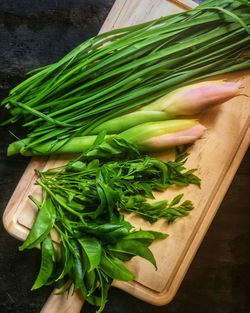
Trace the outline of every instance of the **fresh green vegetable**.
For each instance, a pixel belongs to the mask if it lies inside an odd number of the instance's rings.
[[[205,127],[198,123],[197,120],[191,119],[185,120],[184,118],[180,120],[172,120],[144,123],[130,128],[119,134],[119,137],[138,146],[141,151],[151,151],[158,150],[183,144],[192,143],[203,135]],[[8,148],[8,156],[18,153],[25,155],[48,155],[58,153],[65,154],[82,153],[92,146],[98,136],[93,135],[91,136],[87,136],[75,137],[68,139],[49,141],[43,144],[40,144],[32,148],[28,148],[27,141],[23,140],[10,144]],[[105,145],[109,142],[114,142],[113,136],[107,137],[111,139],[103,144]],[[121,144],[121,141],[117,141]]]
[[[217,105],[239,94],[240,83],[217,81],[208,81],[180,88],[164,96],[152,103],[143,107],[140,110],[125,114],[107,121],[93,129],[89,134],[97,134],[104,131],[108,134],[117,134],[132,129],[130,133],[137,132],[138,127],[134,129],[133,127],[143,124],[142,127],[149,125],[144,123],[153,122],[157,122],[172,119],[176,116],[183,115],[194,115],[211,106]],[[80,137],[78,136],[72,139],[56,141],[51,141],[35,146],[31,149],[27,149],[28,145],[31,141],[31,137],[11,143],[8,148],[7,152],[9,156],[17,153],[21,153],[25,155],[30,154],[76,153],[84,150],[90,146],[93,142],[95,137],[88,136]],[[178,121],[174,122],[159,123],[159,129],[163,129],[162,124],[167,126],[165,135],[169,133],[170,125],[176,123],[175,131],[180,131],[182,127],[182,123],[193,123],[193,121]],[[164,142],[163,147],[174,146],[180,143],[178,139],[179,135],[169,143]],[[191,142],[198,138],[198,134],[192,138],[189,132],[189,141]],[[127,140],[132,140],[127,135]],[[152,150],[148,144],[149,150]],[[137,140],[139,145],[141,143]]]
[[[216,80],[214,81],[207,81],[198,83],[180,88],[158,99],[152,103],[141,108],[139,112],[156,111],[154,112],[163,111],[170,118],[174,118],[181,115],[192,115],[197,114],[208,108],[222,103],[228,100],[237,95],[239,95],[241,83],[239,82],[226,82],[222,80]]]
[[[56,217],[56,214],[54,206],[50,197],[46,196],[43,202],[43,203],[40,204],[37,200],[32,197],[30,197],[32,201],[36,204],[39,210],[39,212],[33,227],[28,236],[26,240],[22,245],[20,248],[20,250],[26,249],[30,249],[35,247],[48,236],[54,225]]]
[[[156,222],[159,218],[166,218],[170,222],[174,221],[177,218],[182,217],[189,214],[189,211],[193,209],[193,205],[191,201],[187,200],[179,205],[179,203],[183,196],[183,194],[180,194],[173,199],[170,203],[166,200],[155,202],[157,203],[150,204],[145,201],[145,198],[138,196],[131,197],[128,199],[124,200],[125,211],[135,213],[140,216],[152,223]],[[123,202],[120,207],[123,208]]]
[[[32,290],[37,289],[45,285],[48,281],[53,272],[55,264],[55,252],[52,240],[50,234],[48,234],[46,238],[42,241],[42,253],[40,270],[35,282],[32,287]]]
[[[12,116],[8,122],[23,121],[23,126],[28,128],[28,136],[29,140],[27,148],[33,148],[52,140],[62,140],[87,134],[106,121],[123,114],[137,109],[154,101],[179,87],[213,75],[250,68],[250,59],[244,52],[250,48],[250,9],[248,1],[232,0],[208,0],[193,10],[165,17],[142,24],[115,30],[94,37],[80,45],[56,63],[31,72],[31,76],[13,89],[3,103],[9,109]]]
[[[196,120],[192,119],[181,119],[179,120],[172,120],[156,122],[150,122],[139,125],[126,130],[118,135],[119,137],[137,145],[139,150],[148,152],[153,151],[158,151],[172,147],[185,144],[192,143],[202,136],[206,128]]]
[[[98,126],[89,133],[92,134],[97,134],[102,131],[106,131],[109,134],[118,134],[128,129],[143,123],[156,121],[156,122],[165,120],[170,119],[171,115],[164,112],[156,111],[137,111],[126,114],[120,116],[107,121]]]
[[[168,235],[159,232],[143,230],[136,230],[129,222],[125,221],[122,212],[133,212],[153,223],[160,218],[164,218],[168,222],[172,222],[177,218],[185,216],[194,207],[190,201],[185,201],[179,204],[182,194],[170,202],[162,201],[148,203],[147,199],[154,199],[153,190],[161,191],[173,185],[184,186],[191,184],[200,185],[200,179],[194,174],[194,170],[186,170],[184,165],[188,155],[185,151],[173,161],[166,162],[141,154],[136,146],[118,137],[110,137],[106,140],[101,133],[94,144],[84,153],[76,159],[59,168],[51,169],[44,172],[36,171],[40,178],[37,182],[43,189],[45,197],[42,203],[32,197],[31,200],[38,206],[39,210],[36,220],[26,240],[20,248],[21,250],[41,244],[42,254],[40,270],[32,289],[37,289],[44,285],[65,286],[62,292],[66,292],[73,285],[73,291],[80,289],[87,302],[99,307],[98,313],[102,311],[105,305],[112,280],[129,281],[135,278],[135,274],[128,270],[124,262],[129,260],[134,256],[139,256],[149,261],[157,269],[156,261],[149,247],[154,240],[163,239]],[[52,228],[56,230],[60,238],[59,254],[54,247],[50,235]]]
[[[90,131],[90,134],[97,134],[102,131],[105,131],[109,134],[116,134],[143,123],[173,119],[179,116],[196,114],[212,106],[220,104],[239,94],[241,84],[238,82],[226,82],[222,80],[217,80],[213,81],[207,81],[176,89],[176,90],[158,99],[152,103],[142,107],[137,111],[122,115],[107,121],[98,126],[94,129]]]

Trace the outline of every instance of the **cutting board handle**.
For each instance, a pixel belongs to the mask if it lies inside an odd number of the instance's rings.
[[[82,292],[77,291],[72,294],[71,293],[67,293],[60,295],[58,295],[54,294],[60,290],[56,289],[55,289],[49,297],[43,307],[40,313],[80,313],[81,310],[84,303],[84,299],[81,293]]]

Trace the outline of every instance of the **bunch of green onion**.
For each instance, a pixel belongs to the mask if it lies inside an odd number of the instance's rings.
[[[250,6],[247,0],[207,0],[200,6],[192,10],[174,15],[160,18],[146,23],[120,29],[116,29],[92,38],[77,47],[56,63],[30,72],[31,76],[13,89],[3,103],[13,116],[6,123],[21,120],[28,131],[27,149],[43,144],[51,140],[59,141],[82,135],[90,134],[96,128],[103,123],[125,113],[136,110],[180,87],[210,76],[250,68],[250,58],[245,53],[250,47]]]

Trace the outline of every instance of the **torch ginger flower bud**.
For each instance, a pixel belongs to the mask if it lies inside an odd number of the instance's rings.
[[[151,122],[144,123],[130,128],[120,133],[118,136],[138,146],[140,151],[159,151],[167,148],[189,143],[193,142],[202,136],[205,130],[204,126],[194,119],[181,119],[179,120],[171,120]],[[65,139],[58,142],[53,140],[39,145],[32,148],[27,148],[28,141],[18,142],[15,144],[10,146],[8,151],[9,155],[20,153],[27,156],[36,155],[64,154],[81,153],[88,150],[95,142],[98,137],[94,135],[75,137],[69,139]],[[113,137],[108,135],[104,138]]]
[[[159,151],[163,150],[167,148],[189,143],[193,143],[195,141],[203,135],[206,128],[202,125],[196,120],[192,119],[183,119],[179,120],[171,120],[155,122],[144,123],[131,128],[119,134],[119,136],[137,145],[141,151]]]
[[[91,130],[90,134],[94,135],[104,130],[109,134],[117,134],[130,128],[143,123],[157,121],[168,120],[174,118],[179,115],[191,115],[199,113],[207,108],[221,103],[233,97],[239,93],[240,83],[226,82],[217,80],[219,81],[213,81],[203,82],[181,88],[178,89],[164,96],[150,104],[145,106],[138,110],[111,119],[99,125],[95,128]]]
[[[204,110],[208,108],[222,103],[230,99],[239,94],[241,84],[238,82],[227,82],[220,80],[214,81],[208,81],[195,84],[183,87],[176,90],[162,97],[150,104],[143,107],[139,110],[155,111],[163,111],[167,113],[172,117],[176,116],[185,115],[193,115],[199,113]]]

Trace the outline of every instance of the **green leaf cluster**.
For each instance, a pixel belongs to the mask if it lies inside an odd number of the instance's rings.
[[[44,199],[42,203],[31,196],[31,200],[36,204],[39,210],[37,217],[27,238],[19,250],[29,249],[41,244],[42,255],[40,271],[32,289],[37,289],[44,285],[64,286],[62,292],[66,292],[73,283],[74,291],[80,289],[88,302],[99,307],[98,313],[104,308],[112,280],[129,281],[134,279],[135,275],[128,269],[124,263],[136,255],[150,261],[157,270],[156,261],[149,247],[154,240],[166,238],[168,234],[163,234],[155,231],[137,230],[124,218],[122,211],[135,213],[152,223],[161,218],[171,222],[178,218],[186,215],[193,207],[189,200],[179,204],[183,195],[178,196],[171,201],[160,201],[149,204],[147,199],[154,199],[153,190],[163,190],[173,185],[185,186],[191,183],[199,185],[201,181],[192,171],[186,171],[184,164],[188,156],[186,152],[178,156],[175,161],[164,162],[152,157],[140,154],[136,147],[117,137],[113,139],[104,140],[101,134],[95,143],[85,154],[61,167],[48,170],[44,172],[36,171],[40,179],[36,182],[44,189]],[[56,230],[60,238],[59,254],[55,248],[50,235],[52,229]],[[116,153],[110,154],[111,150]]]

